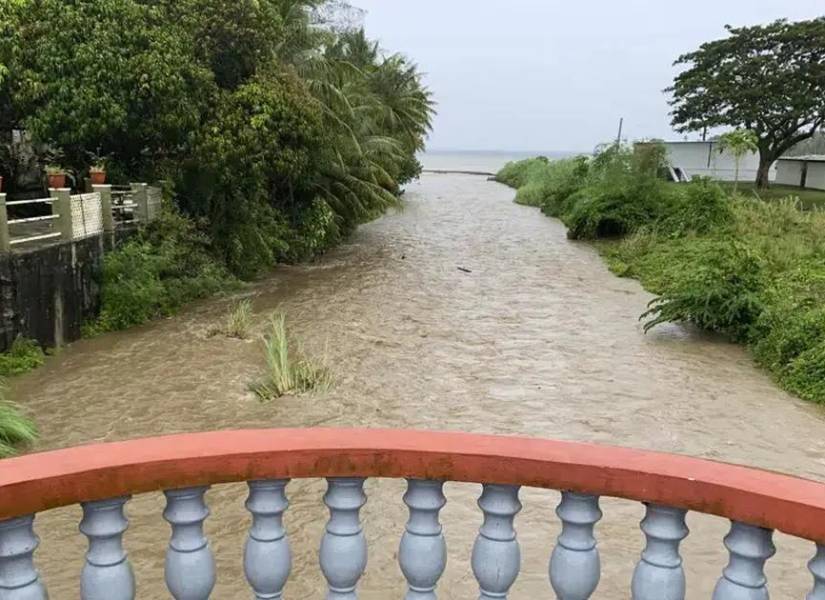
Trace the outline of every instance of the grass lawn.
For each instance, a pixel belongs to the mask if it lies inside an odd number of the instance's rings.
[[[766,190],[757,190],[754,183],[746,182],[740,182],[738,188],[740,193],[747,195],[751,195],[766,201],[773,201],[778,200],[792,196],[798,197],[805,209],[820,208],[825,210],[825,191],[806,189],[802,189],[798,187],[785,185],[773,184]],[[733,190],[733,183],[727,182],[721,182],[722,187],[731,191]]]
[[[770,201],[785,198],[789,196],[794,196],[798,197],[806,209],[817,207],[825,209],[825,191],[808,189],[802,189],[798,187],[785,185],[775,184],[771,185],[767,190],[757,190],[755,184],[751,183],[744,184],[740,182],[739,187],[739,191],[744,194],[752,194],[764,200]],[[728,189],[733,189],[733,184],[726,183],[722,185]]]

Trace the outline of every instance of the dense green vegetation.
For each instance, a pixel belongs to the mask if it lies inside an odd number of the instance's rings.
[[[214,292],[234,277],[249,280],[276,263],[311,258],[340,241],[360,223],[373,218],[398,201],[402,185],[421,172],[416,157],[429,130],[434,105],[415,65],[399,54],[386,54],[360,30],[336,28],[318,20],[326,0],[260,0],[234,3],[223,0],[91,0],[67,3],[62,0],[13,0],[0,8],[0,130],[27,129],[43,152],[42,165],[57,159],[78,180],[104,158],[110,182],[165,180],[171,193],[167,220],[107,257],[103,279],[103,312],[91,331],[123,328],[172,311],[188,300]],[[3,162],[0,175],[15,171]]]
[[[749,193],[739,196],[709,180],[698,180],[687,184],[671,185],[657,177],[664,160],[664,150],[654,145],[635,152],[613,146],[592,159],[583,157],[553,162],[540,158],[509,164],[498,174],[497,180],[517,188],[517,202],[539,207],[547,214],[559,218],[567,225],[569,237],[596,241],[612,270],[618,275],[637,278],[657,296],[643,316],[647,330],[663,322],[689,322],[748,345],[757,361],[771,371],[782,386],[808,400],[825,403],[825,212],[803,210],[796,197],[763,202]]]
[[[102,276],[100,317],[86,326],[85,334],[90,335],[128,328],[154,318],[171,315],[186,303],[238,285],[237,281],[211,252],[208,237],[196,227],[196,223],[168,210],[160,219],[138,232],[136,236],[115,251],[105,255]]]
[[[36,341],[18,337],[14,341],[8,351],[0,354],[0,377],[5,377],[22,374],[30,371],[42,365],[45,361],[45,354],[42,349]]]
[[[104,156],[111,182],[164,180],[170,183],[176,208],[206,234],[210,253],[234,275],[249,279],[278,261],[308,258],[336,243],[353,228],[396,202],[401,186],[421,171],[415,157],[429,129],[433,104],[416,67],[401,55],[385,53],[360,30],[337,30],[318,22],[316,9],[326,4],[325,0],[260,0],[234,3],[223,0],[92,0],[68,3],[61,0],[16,0],[4,4],[0,17],[0,130],[26,129],[52,151],[42,161],[56,157],[78,178]],[[125,262],[139,252],[133,247]]]

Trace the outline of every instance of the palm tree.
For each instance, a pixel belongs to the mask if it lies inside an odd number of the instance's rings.
[[[719,141],[722,150],[727,150],[733,154],[735,161],[735,174],[734,193],[738,192],[738,187],[741,159],[747,154],[758,151],[758,136],[753,131],[746,129],[736,129],[720,136]]]
[[[283,0],[282,19],[288,35],[279,49],[280,58],[299,72],[322,107],[326,128],[331,139],[326,160],[322,161],[321,174],[313,187],[339,217],[344,230],[375,216],[398,200],[399,185],[417,173],[415,153],[424,148],[424,140],[431,127],[433,104],[430,92],[423,85],[417,68],[400,55],[384,57],[378,44],[368,38],[362,29],[335,33],[311,25],[310,11],[320,3],[315,0]]]

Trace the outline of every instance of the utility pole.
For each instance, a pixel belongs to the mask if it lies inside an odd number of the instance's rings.
[[[621,144],[623,129],[623,117],[621,117],[620,120],[618,133],[616,141],[616,145],[618,146],[622,145]]]

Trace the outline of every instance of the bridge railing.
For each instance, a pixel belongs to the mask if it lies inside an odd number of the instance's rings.
[[[433,600],[448,557],[438,514],[446,502],[442,490],[445,481],[482,483],[479,505],[483,521],[472,551],[471,567],[483,599],[505,598],[520,570],[520,552],[515,526],[521,485],[563,491],[557,511],[562,527],[555,548],[549,551],[549,585],[560,600],[590,599],[599,584],[601,565],[594,527],[601,517],[599,496],[618,497],[646,503],[646,515],[640,526],[648,542],[628,582],[635,600],[678,600],[685,597],[686,584],[679,548],[688,531],[684,519],[688,510],[730,518],[730,531],[723,541],[730,555],[714,591],[714,600],[763,600],[769,597],[763,565],[774,554],[773,529],[812,541],[812,589],[807,600],[825,600],[825,484],[779,474],[692,458],[593,445],[520,438],[408,431],[311,429],[234,431],[181,435],[78,447],[0,461],[0,600],[33,600],[47,597],[33,559],[38,542],[33,526],[36,512],[79,503],[84,511],[79,529],[90,542],[79,582],[83,600],[118,600],[135,598],[135,580],[121,539],[128,523],[123,510],[131,495],[163,490],[167,500],[163,516],[172,528],[165,561],[165,584],[177,600],[208,599],[216,580],[215,563],[202,527],[209,513],[203,497],[209,485],[248,481],[251,524],[243,553],[246,578],[257,599],[280,599],[291,569],[291,555],[282,517],[288,506],[286,490],[289,478],[328,478],[328,488],[323,500],[330,514],[320,546],[320,568],[328,583],[329,600],[354,600],[358,582],[366,566],[368,549],[359,513],[365,502],[364,481],[368,477],[404,478],[408,481],[403,500],[410,512],[397,557],[408,584],[407,600]]]

